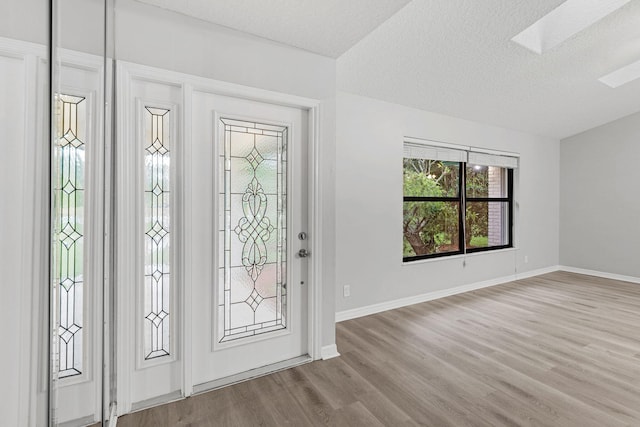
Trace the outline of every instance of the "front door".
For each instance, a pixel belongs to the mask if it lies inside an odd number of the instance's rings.
[[[307,260],[297,254],[308,247],[303,234],[307,226],[306,170],[308,114],[306,110],[210,93],[183,82],[192,78],[155,69],[139,70],[134,64],[120,63],[117,68],[119,93],[116,162],[117,225],[116,278],[118,285],[118,408],[120,415],[239,379],[234,375],[308,355]]]
[[[306,260],[298,251],[307,248],[304,233],[307,226],[306,167],[307,113],[300,109],[193,91],[191,114],[192,144],[184,149],[189,165],[185,195],[185,224],[189,257],[184,263],[192,293],[191,338],[192,383],[197,390],[215,386],[231,376],[308,354]]]

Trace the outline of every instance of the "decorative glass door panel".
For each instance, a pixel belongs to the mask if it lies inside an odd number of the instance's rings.
[[[55,246],[56,276],[58,295],[59,325],[58,329],[59,357],[58,377],[64,378],[83,374],[83,314],[84,302],[83,295],[84,273],[83,263],[84,255],[84,221],[85,177],[86,103],[84,97],[61,94],[57,98],[57,125],[58,137],[57,152],[58,162],[56,186],[57,206],[57,241]]]
[[[170,355],[170,239],[170,181],[169,118],[170,110],[145,106],[144,119],[146,125],[143,145],[144,149],[144,286],[143,310],[144,318],[144,345],[143,352],[145,360],[153,359]]]
[[[192,184],[185,186],[186,216],[187,249],[190,253],[185,266],[192,291],[190,341],[194,391],[201,391],[224,383],[230,376],[308,354],[306,307],[308,295],[303,276],[303,259],[292,256],[294,250],[307,243],[297,240],[292,243],[291,237],[306,229],[306,203],[304,168],[307,116],[303,110],[198,91],[192,93],[192,138],[186,154],[189,165],[185,179]]]
[[[219,297],[218,342],[227,342],[287,328],[286,237],[286,225],[287,191],[286,174],[287,166],[286,155],[288,128],[252,122],[220,118],[224,134],[224,149],[221,156],[224,160],[224,179],[220,184],[222,197],[224,201],[224,238],[220,240],[220,250],[224,255],[224,264],[220,267],[224,285],[218,288],[223,292]]]

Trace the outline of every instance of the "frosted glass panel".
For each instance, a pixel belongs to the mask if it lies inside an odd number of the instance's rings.
[[[56,231],[57,243],[54,247],[56,251],[54,255],[55,263],[56,281],[58,285],[58,303],[59,323],[58,328],[59,350],[59,378],[63,378],[83,374],[83,308],[84,265],[85,171],[85,148],[87,111],[85,98],[60,93],[56,98],[57,138],[56,156],[57,166],[56,194],[57,198],[56,213],[57,227]]]
[[[144,243],[144,326],[144,358],[148,360],[169,355],[170,351],[170,184],[170,137],[169,126],[170,110],[155,108],[146,106],[144,110],[145,131],[144,138]]]
[[[223,237],[220,241],[220,251],[224,254],[221,269],[223,291],[219,295],[218,339],[220,343],[287,328],[286,275],[285,271],[286,233],[286,148],[288,129],[284,127],[222,118],[221,122],[224,132],[224,176],[220,184],[220,195],[224,209],[223,219],[224,223]]]

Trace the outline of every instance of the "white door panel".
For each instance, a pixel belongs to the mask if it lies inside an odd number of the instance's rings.
[[[191,226],[200,231],[192,233],[193,255],[188,266],[192,275],[193,384],[201,384],[302,355],[307,354],[306,290],[301,267],[305,260],[292,256],[301,247],[298,241],[290,238],[306,227],[302,189],[306,182],[302,177],[302,163],[306,130],[306,113],[298,109],[199,92],[193,94],[192,118],[191,175]]]
[[[119,100],[118,109],[121,131],[117,143],[116,185],[118,242],[117,263],[119,342],[118,386],[122,404],[119,409],[125,412],[148,405],[148,401],[163,396],[180,394],[182,387],[181,355],[178,331],[180,315],[178,300],[181,283],[176,258],[179,239],[177,198],[181,108],[181,89],[172,85],[135,79],[129,81],[120,74],[118,84],[126,88]]]
[[[26,58],[16,57],[0,50],[0,72],[3,77],[0,81],[0,90],[5,101],[0,107],[0,127],[3,131],[3,137],[0,141],[0,145],[5,161],[0,171],[0,181],[11,184],[0,187],[0,197],[3,202],[0,211],[0,280],[2,295],[0,302],[0,321],[4,325],[22,324],[32,316],[30,312],[20,312],[21,291],[26,281],[21,270],[21,246],[24,241],[22,220],[25,213],[20,211],[25,202],[28,188],[22,188],[20,177],[23,170],[26,147],[29,142],[25,133],[27,122],[26,112],[29,99],[25,97],[28,85],[35,85],[35,81],[28,81]],[[0,392],[0,412],[8,425],[18,425],[20,414],[18,410],[20,399],[26,397],[15,392],[27,380],[18,369],[7,369]],[[20,366],[20,358],[28,356],[21,347],[20,328],[10,327],[5,330],[3,342],[4,351],[0,354],[0,363],[6,367]]]
[[[101,420],[102,396],[102,342],[103,266],[104,182],[104,140],[102,135],[103,117],[103,60],[99,57],[61,50],[58,54],[61,59],[60,86],[56,88],[56,120],[57,140],[53,188],[55,197],[53,254],[58,330],[58,345],[57,418],[59,422],[82,423]]]

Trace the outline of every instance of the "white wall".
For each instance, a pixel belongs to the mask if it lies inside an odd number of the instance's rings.
[[[321,100],[320,180],[322,188],[323,209],[322,218],[325,249],[323,269],[323,317],[322,339],[323,345],[332,345],[335,341],[334,312],[335,269],[333,248],[335,243],[334,208],[335,132],[335,104],[336,70],[335,60],[273,42],[131,0],[116,0],[114,31],[116,59],[283,93]]]
[[[336,290],[337,312],[473,283],[558,265],[559,201],[559,141],[526,134],[339,92],[337,98],[336,229]],[[402,264],[402,173],[403,135],[521,153],[515,196],[517,201],[515,238],[518,249],[467,256],[465,268],[462,257]],[[351,297],[342,297],[344,285],[351,285]],[[524,264],[524,256],[528,256],[528,263]]]
[[[104,46],[104,0],[64,0],[56,2],[57,7],[54,11],[54,18],[56,22],[56,39],[58,46],[87,53],[102,55]],[[0,4],[0,37],[3,37],[45,45],[49,44],[49,0],[2,0]]]
[[[322,100],[332,98],[335,94],[335,60],[283,45],[132,0],[117,0],[115,16],[115,54],[117,59],[234,83]]]
[[[4,0],[0,2],[0,36],[35,43],[46,45],[48,43],[49,31],[49,1],[45,0]]]
[[[640,263],[638,258],[640,237],[640,200],[638,186],[640,182],[640,113],[632,115],[563,140],[560,145],[561,161],[560,189],[561,193],[560,216],[561,231],[560,246],[560,261],[561,265],[640,278]]]

